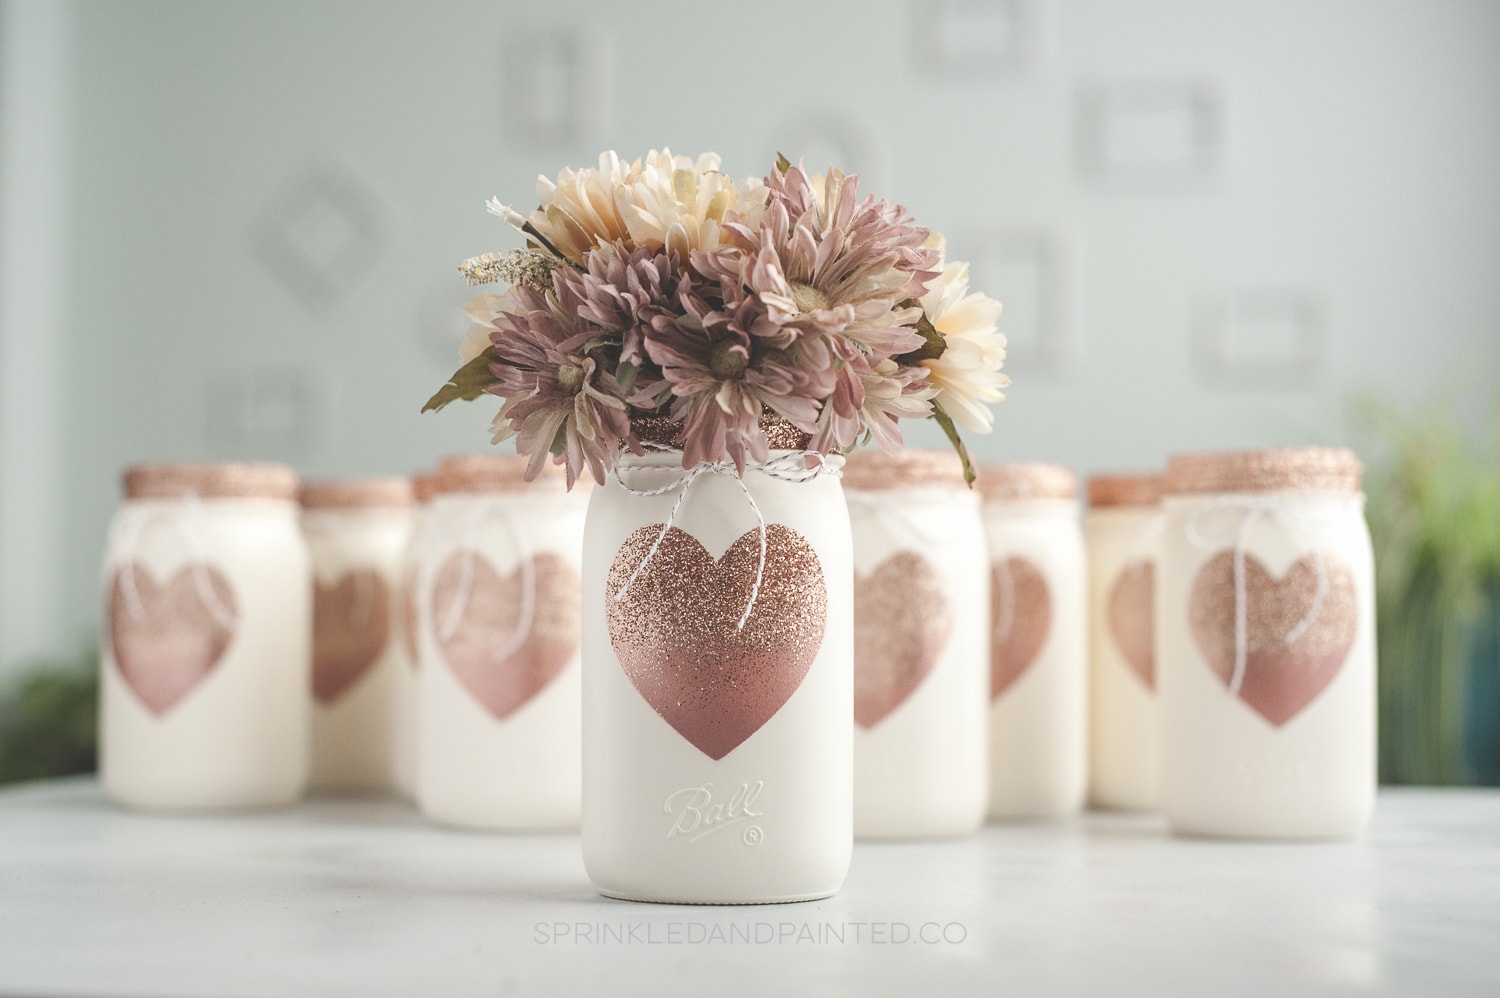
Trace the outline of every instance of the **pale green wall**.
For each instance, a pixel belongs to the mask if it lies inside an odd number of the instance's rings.
[[[70,43],[72,123],[61,329],[4,329],[6,341],[56,334],[67,383],[32,390],[67,399],[42,433],[64,456],[53,498],[63,553],[26,551],[26,558],[61,558],[62,579],[3,593],[5,620],[51,617],[67,632],[93,625],[95,569],[121,466],[146,458],[282,458],[313,474],[414,469],[447,452],[484,446],[491,404],[417,417],[422,400],[448,373],[463,327],[455,263],[473,253],[515,244],[482,207],[487,196],[526,203],[536,173],[592,161],[599,149],[719,150],[732,173],[762,173],[775,151],[839,157],[949,236],[954,256],[973,255],[986,290],[1013,305],[1005,320],[1018,343],[1036,337],[1035,268],[986,248],[1010,245],[1051,267],[1048,336],[1063,347],[1051,368],[1018,358],[995,436],[973,442],[983,459],[1055,458],[1089,469],[1157,464],[1172,450],[1344,440],[1347,393],[1370,387],[1413,399],[1454,366],[1492,386],[1500,355],[1500,4],[1489,2],[1022,0],[1008,4],[880,2],[574,3],[79,3]],[[355,181],[374,207],[377,253],[353,271],[348,289],[311,308],[266,266],[256,240],[277,202],[312,172]],[[1215,300],[1240,288],[1322,308],[1326,346],[1294,381],[1244,370],[1223,379],[1195,365],[1194,340]],[[1171,161],[1184,121],[1171,112],[1195,92],[1213,103],[1223,139],[1202,175],[1100,176],[1079,159],[1090,93],[1161,115],[1112,119],[1127,154]],[[316,386],[304,429],[284,444],[224,428],[244,381],[267,373]],[[541,52],[556,107],[577,112],[576,136],[559,141],[526,126],[508,70],[521,52]],[[952,16],[949,45],[974,45],[972,60],[930,50],[921,21]],[[983,37],[1015,13],[1018,58]],[[583,55],[576,74],[545,55],[559,44]]]

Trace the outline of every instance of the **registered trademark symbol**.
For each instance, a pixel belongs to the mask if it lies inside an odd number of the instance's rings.
[[[759,826],[755,825],[750,825],[742,833],[742,842],[747,846],[757,846],[763,841],[764,835],[763,829]]]

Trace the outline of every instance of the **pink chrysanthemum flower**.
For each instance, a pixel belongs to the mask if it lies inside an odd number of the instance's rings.
[[[560,275],[570,301],[576,299],[579,317],[596,327],[597,333],[614,340],[619,352],[612,355],[623,394],[648,396],[663,389],[660,371],[644,352],[644,338],[654,326],[671,326],[680,315],[679,291],[687,288],[687,275],[677,253],[654,247],[639,247],[632,251],[622,244],[600,246],[588,255],[585,271],[570,270]]]
[[[516,309],[496,313],[491,337],[491,372],[498,380],[484,390],[505,400],[492,426],[496,443],[515,435],[519,452],[530,456],[526,478],[535,478],[550,453],[566,462],[569,488],[586,465],[600,484],[630,435],[628,410],[615,378],[586,347],[599,331],[580,318],[580,300],[561,272],[555,276],[554,293],[545,295],[524,285],[511,289]]]
[[[923,368],[899,365],[894,359],[881,360],[872,365],[857,352],[844,356],[837,387],[822,409],[810,447],[823,453],[847,450],[859,443],[864,432],[886,453],[895,453],[904,443],[898,424],[900,418],[925,418],[931,414],[931,400],[938,391],[927,382]]]
[[[722,281],[736,280],[752,290],[764,305],[768,319],[788,337],[794,329],[798,334],[843,334],[877,360],[909,352],[923,345],[922,337],[911,327],[921,316],[920,308],[903,304],[923,296],[927,283],[940,272],[937,251],[927,246],[929,231],[908,221],[904,208],[871,197],[858,200],[858,179],[830,169],[819,190],[801,168],[792,167],[767,177],[768,202],[758,228],[732,218],[723,226],[731,249],[714,253],[694,252],[693,267]]]
[[[637,393],[631,397],[634,404],[670,403],[669,417],[683,423],[683,466],[729,457],[742,472],[748,461],[765,461],[769,456],[769,443],[759,422],[764,411],[772,411],[809,433],[816,428],[821,399],[832,391],[832,356],[817,344],[795,353],[752,335],[751,330],[764,321],[763,307],[753,296],[731,293],[721,308],[685,287],[679,294],[680,315],[673,323],[662,323],[647,336],[644,349],[661,370],[667,388],[660,398],[648,399]]]

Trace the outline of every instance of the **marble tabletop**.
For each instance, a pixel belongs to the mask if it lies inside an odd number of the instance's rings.
[[[1383,791],[1373,827],[1360,841],[1330,844],[1239,843],[1172,838],[1154,816],[1090,813],[1064,822],[995,825],[969,840],[928,844],[859,844],[845,890],[827,901],[778,906],[726,907],[657,906],[607,900],[591,891],[572,835],[486,835],[433,828],[399,802],[374,799],[320,799],[280,812],[188,817],[132,813],[111,805],[91,779],[25,785],[0,792],[0,995],[589,995],[701,995],[1195,995],[1401,994],[1439,996],[1500,994],[1500,791],[1408,790]]]

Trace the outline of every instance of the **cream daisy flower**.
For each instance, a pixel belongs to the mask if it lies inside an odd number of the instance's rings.
[[[921,299],[922,308],[946,344],[941,356],[924,362],[930,383],[937,391],[934,402],[960,426],[977,433],[989,433],[993,427],[993,414],[988,404],[1002,400],[1010,379],[1001,370],[1005,357],[1006,339],[995,327],[1002,310],[1001,303],[980,293],[968,293],[968,264],[950,262]]]
[[[617,197],[634,246],[658,246],[677,253],[686,261],[693,250],[715,251],[723,247],[722,225],[728,212],[733,212],[738,219],[752,218],[757,225],[767,197],[763,188],[751,192],[749,197],[725,174],[719,171],[719,156],[712,154],[701,155],[695,164],[684,157],[653,153],[644,163],[639,178],[619,190]]]
[[[502,314],[519,312],[519,307],[511,292],[508,290],[502,293],[482,293],[464,306],[464,313],[473,322],[460,349],[461,363],[467,364],[490,347],[492,334],[496,327],[496,319]]]
[[[597,167],[561,171],[555,181],[539,176],[537,186],[538,207],[527,216],[492,199],[488,209],[519,229],[528,225],[564,257],[582,264],[590,250],[603,245],[623,245],[628,251],[642,245],[685,245],[692,249],[704,242],[717,249],[718,232],[724,211],[737,205],[739,193],[733,182],[719,173],[720,158],[711,152],[697,157],[675,156],[666,147],[627,163],[612,151],[601,154]]]

